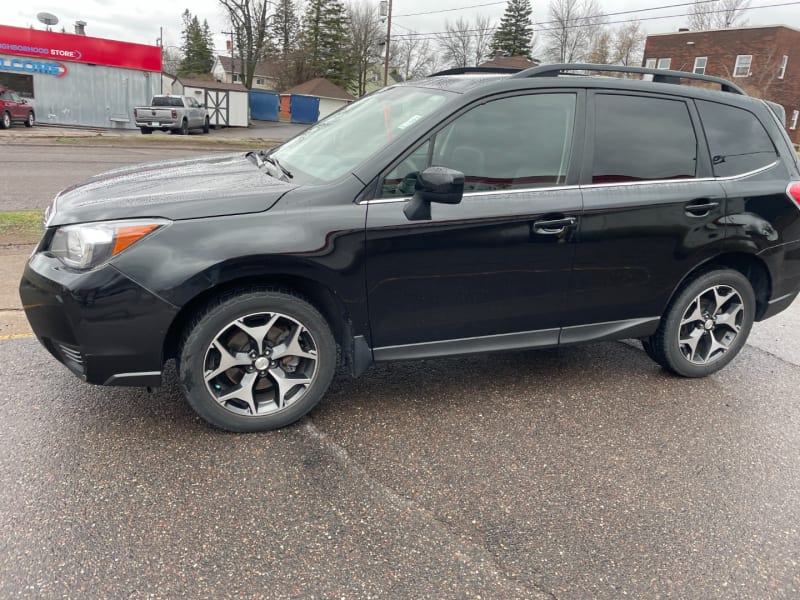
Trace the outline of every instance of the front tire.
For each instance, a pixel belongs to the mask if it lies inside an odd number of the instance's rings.
[[[33,111],[29,111],[29,112],[25,121],[25,126],[29,128],[33,127],[35,122],[35,116]]]
[[[249,288],[227,294],[200,311],[187,330],[181,345],[179,360],[180,385],[189,404],[206,421],[219,428],[235,432],[265,431],[282,427],[298,420],[316,406],[326,391],[334,374],[336,362],[336,344],[328,324],[316,308],[304,300],[286,291],[269,288]]]
[[[685,377],[705,377],[725,367],[739,352],[746,342],[754,321],[756,305],[754,292],[750,281],[740,272],[730,269],[719,269],[706,272],[687,282],[669,306],[656,333],[645,341],[647,353],[667,370]]]

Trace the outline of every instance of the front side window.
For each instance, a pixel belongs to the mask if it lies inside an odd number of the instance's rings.
[[[746,77],[750,75],[750,71],[752,62],[752,55],[738,55],[736,59],[733,76],[736,77]]]
[[[761,123],[754,114],[746,110],[731,106],[707,101],[696,101],[711,154],[714,175],[718,177],[735,176],[756,170],[769,165],[776,160],[777,154],[769,136]]]
[[[701,74],[701,75],[705,74],[707,63],[707,57],[696,57],[694,62],[693,73],[696,74]]]
[[[688,108],[683,101],[647,97],[600,94],[595,97],[595,129],[592,183],[617,183],[654,180],[667,180],[693,178],[696,173],[697,140]]]
[[[413,195],[416,174],[428,166],[443,166],[462,172],[465,176],[465,192],[475,192],[560,186],[565,185],[571,150],[577,96],[571,93],[526,95],[495,100],[477,107],[460,116],[442,129],[398,165],[384,178],[381,192],[384,197]]]

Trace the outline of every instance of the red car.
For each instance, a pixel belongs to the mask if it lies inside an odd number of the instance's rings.
[[[28,104],[26,99],[21,98],[17,93],[9,89],[0,87],[0,129],[6,129],[10,127],[11,123],[15,121],[22,122],[28,127],[33,127],[35,120],[35,114],[33,108]]]

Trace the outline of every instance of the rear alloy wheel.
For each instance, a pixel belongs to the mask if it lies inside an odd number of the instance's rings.
[[[708,272],[687,283],[669,307],[656,334],[644,342],[647,353],[665,368],[677,374],[687,377],[702,377],[720,370],[734,358],[745,344],[753,323],[755,314],[755,295],[749,280],[739,272],[727,268]]]
[[[267,289],[256,289],[225,297],[196,318],[183,343],[180,358],[180,381],[187,400],[199,415],[214,426],[234,432],[264,431],[285,426],[301,418],[319,402],[330,384],[336,364],[336,346],[330,328],[320,313],[304,300],[288,293]]]
[[[8,129],[11,125],[11,119],[10,115],[7,111],[2,114],[2,119],[0,119],[0,129]]]
[[[34,126],[35,120],[35,116],[33,111],[30,111],[25,121],[25,126],[30,128]]]

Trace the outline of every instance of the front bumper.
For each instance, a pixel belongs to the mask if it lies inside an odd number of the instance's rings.
[[[74,373],[89,383],[111,385],[155,386],[160,384],[165,336],[179,309],[145,289],[108,264],[87,272],[77,272],[66,267],[56,258],[43,253],[33,255],[26,266],[20,285],[20,295],[26,315],[35,334],[48,351]]]

